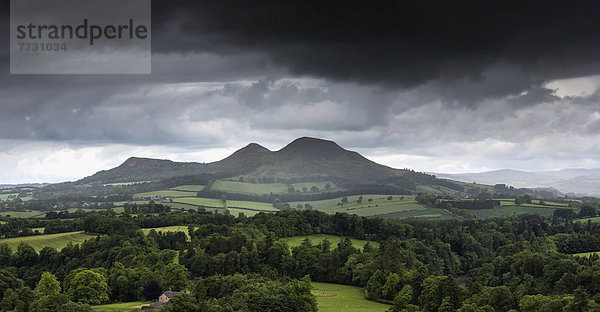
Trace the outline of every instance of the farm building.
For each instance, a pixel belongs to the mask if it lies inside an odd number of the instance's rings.
[[[166,291],[159,297],[158,302],[164,303],[169,302],[170,299],[174,296],[178,294],[182,294],[182,292]]]

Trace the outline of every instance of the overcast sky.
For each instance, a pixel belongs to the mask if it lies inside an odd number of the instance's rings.
[[[527,171],[600,167],[600,18],[600,3],[592,1],[495,1],[336,1],[320,0],[186,1],[152,1],[152,75],[9,75],[8,1],[2,2],[0,17],[0,183],[53,182],[77,179],[118,165],[131,156],[205,162],[218,160],[253,141],[275,151],[299,136],[313,136],[332,140],[377,162],[399,168],[452,173],[511,168]]]

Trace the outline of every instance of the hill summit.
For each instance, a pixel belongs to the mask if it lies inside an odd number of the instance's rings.
[[[148,158],[134,157],[130,157],[122,164],[118,167],[128,168],[153,167],[158,167],[162,165],[168,164],[173,162],[169,160],[165,160]]]
[[[235,152],[225,159],[210,163],[184,162],[175,162],[168,160],[132,157],[116,168],[99,172],[82,180],[83,183],[105,183],[139,181],[154,181],[179,176],[191,175],[207,173],[214,173],[220,176],[245,176],[259,178],[269,177],[275,179],[304,179],[329,177],[357,181],[371,181],[379,178],[398,175],[402,171],[372,162],[356,152],[349,151],[332,141],[308,137],[303,137],[295,140],[278,151],[272,151],[256,143],[251,143]]]
[[[368,184],[390,185],[417,191],[419,186],[427,186],[427,189],[434,192],[445,193],[451,190],[462,192],[464,188],[459,182],[438,179],[434,176],[403,169],[396,169],[373,162],[356,152],[347,150],[332,141],[308,137],[303,137],[295,140],[279,150],[272,151],[256,143],[251,143],[222,160],[210,163],[184,162],[134,157],[130,158],[119,166],[109,170],[102,171],[78,181],[78,183],[96,184],[122,182],[149,181],[158,181],[176,177],[211,174],[218,179],[235,179],[243,177],[249,181],[334,181],[351,185]]]

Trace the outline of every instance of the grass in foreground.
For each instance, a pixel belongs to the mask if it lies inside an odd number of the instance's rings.
[[[142,305],[145,305],[151,303],[149,302],[128,302],[126,303],[121,303],[111,304],[92,306],[92,310],[94,311],[101,312],[125,312],[130,311],[136,308],[141,308]]]
[[[335,284],[312,282],[313,293],[316,297],[319,311],[355,311],[382,312],[387,310],[391,306],[373,301],[366,300],[360,287]]]
[[[6,243],[15,252],[20,242],[24,242],[31,246],[38,252],[45,247],[50,247],[59,250],[67,246],[69,242],[76,244],[80,244],[89,239],[95,238],[95,235],[85,233],[83,231],[73,232],[53,234],[49,234],[12,238],[0,239],[0,243]]]
[[[582,253],[570,254],[573,256],[586,257],[590,256],[594,254],[600,254],[600,252],[586,252]]]
[[[325,234],[312,234],[314,235],[287,237],[283,239],[287,240],[290,247],[299,246],[306,238],[310,239],[312,244],[315,245],[326,239],[332,243],[332,249],[336,247],[341,241],[342,237],[333,235]],[[372,246],[378,248],[380,244],[377,242],[369,241],[350,238],[352,243],[355,248],[362,249],[364,245],[368,243]]]

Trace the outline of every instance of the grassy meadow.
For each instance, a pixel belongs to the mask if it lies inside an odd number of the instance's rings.
[[[586,257],[587,257],[594,254],[600,254],[600,252],[585,252],[583,253],[570,254],[573,256]]]
[[[0,212],[0,216],[9,216],[13,218],[40,218],[45,216],[46,212],[34,211],[9,211],[7,212]]]
[[[0,200],[1,200],[5,201],[9,199],[9,197],[16,197],[20,194],[18,193],[1,193],[0,196]]]
[[[281,183],[252,183],[235,181],[219,180],[212,185],[211,189],[219,191],[252,195],[260,195],[273,193],[274,194],[288,194],[288,185]],[[325,191],[325,187],[327,183],[330,183],[330,189],[326,191],[338,191],[342,189],[336,187],[334,183],[330,182],[308,182],[306,183],[298,183],[290,184],[297,190],[302,191],[304,187],[307,189],[307,193],[312,193],[310,190],[312,186],[318,187],[320,191]]]
[[[141,193],[137,193],[132,196],[135,198],[160,197],[173,197],[171,198],[183,197],[196,196],[196,192],[189,191],[171,190],[159,190],[161,191],[156,191]]]
[[[576,219],[573,221],[578,222],[582,222],[587,223],[589,221],[596,223],[600,222],[600,217],[591,217],[589,218],[584,218]]]
[[[161,233],[170,232],[181,232],[185,233],[186,236],[188,241],[191,241],[190,237],[188,233],[188,226],[165,226],[167,227],[147,228],[142,229],[142,230],[146,236],[152,229],[153,229],[158,232],[163,232]]]
[[[341,243],[342,237],[334,235],[324,234],[312,234],[314,235],[288,237],[284,238],[288,243],[290,247],[299,246],[306,238],[310,239],[312,244],[315,245],[326,239],[332,244],[332,248],[335,248],[340,241]],[[379,242],[368,241],[350,238],[353,246],[358,249],[362,249],[367,243],[374,247],[379,247]]]
[[[500,206],[493,209],[475,209],[470,211],[480,218],[500,217],[505,216],[525,214],[539,214],[545,216],[549,216],[553,214],[556,209],[563,208],[568,208],[568,204],[546,202],[544,205],[540,205],[538,200],[534,200],[531,204],[524,203],[519,206],[515,204],[513,199],[498,199],[500,202]]]
[[[251,217],[261,212],[262,211],[244,209],[234,208],[227,208],[227,209],[232,216],[238,217],[239,213],[245,213],[243,214],[247,217]]]
[[[228,207],[237,208],[243,208],[264,211],[272,211],[274,212],[279,210],[275,208],[274,208],[272,203],[255,202],[247,201],[241,201],[229,200],[227,201],[227,205]]]
[[[354,312],[358,311],[371,312],[384,312],[391,306],[384,304],[367,300],[364,295],[360,287],[336,284],[312,282],[312,292],[315,296],[317,301],[319,311],[328,312],[341,311]],[[130,302],[126,303],[120,303],[92,306],[92,310],[96,312],[125,312],[130,311],[143,305],[149,304],[149,302]]]
[[[405,211],[416,211],[423,210],[426,208],[415,201],[414,196],[406,195],[402,196],[394,195],[392,200],[386,200],[391,195],[363,195],[363,200],[361,204],[356,203],[360,195],[356,195],[354,196],[347,196],[349,203],[342,207],[337,205],[341,198],[330,199],[326,200],[303,202],[291,202],[289,206],[295,207],[299,204],[304,205],[306,203],[310,204],[314,210],[318,210],[333,214],[337,212],[345,212],[351,214],[356,214],[362,216],[374,216]],[[367,202],[370,198],[372,202]]]
[[[183,209],[187,210],[192,209],[198,209],[198,206],[194,205],[185,204],[176,202],[168,202],[170,203],[165,203],[170,206],[174,209]]]
[[[385,312],[391,306],[384,304],[367,300],[364,295],[360,287],[336,284],[312,282],[312,292],[316,297],[319,311],[328,312],[346,311],[349,312],[363,311],[368,312]]]
[[[200,185],[183,185],[179,186],[171,188],[171,190],[179,191],[192,192],[198,192],[204,189],[204,186]]]
[[[376,217],[388,219],[416,219],[439,220],[443,220],[456,219],[445,211],[441,209],[437,208],[425,208],[421,210],[413,210],[394,212],[380,215],[376,215]]]
[[[125,303],[120,303],[101,305],[92,306],[92,310],[96,312],[125,312],[130,311],[137,308],[140,309],[142,305],[146,305],[152,303],[150,302],[129,302]]]
[[[54,234],[49,234],[12,238],[0,239],[0,243],[6,243],[13,251],[17,251],[17,246],[22,242],[26,243],[32,247],[38,252],[45,247],[51,247],[59,250],[65,247],[70,243],[76,244],[80,244],[86,240],[95,238],[97,236],[80,231],[78,232],[73,232]]]

